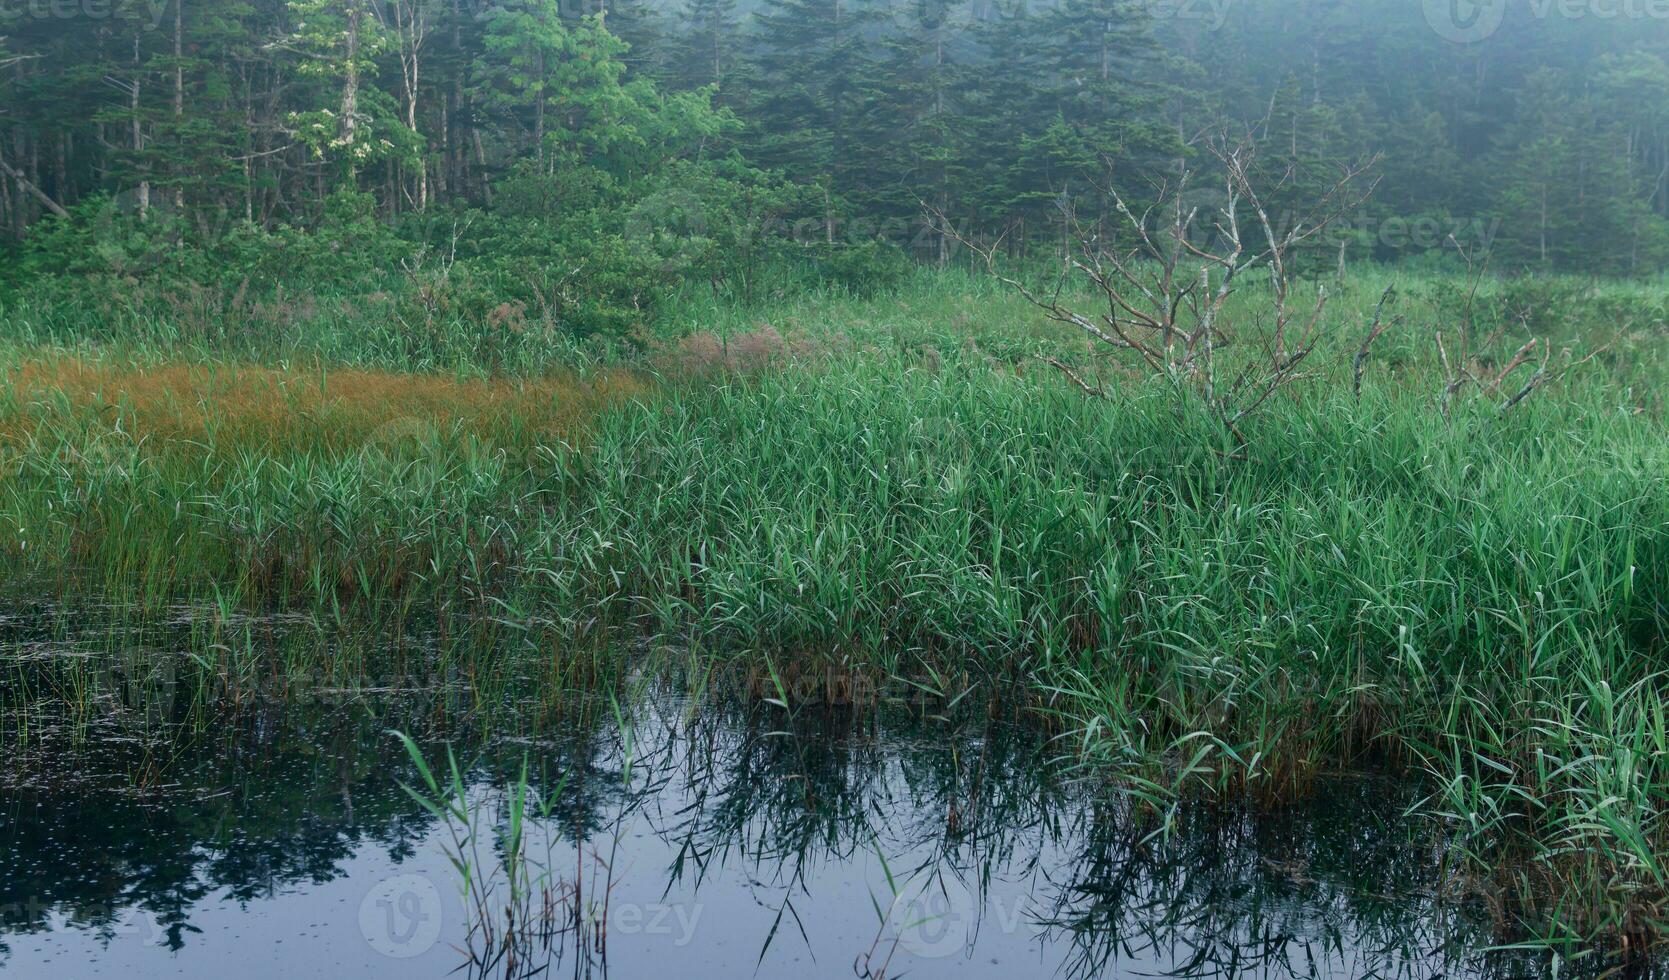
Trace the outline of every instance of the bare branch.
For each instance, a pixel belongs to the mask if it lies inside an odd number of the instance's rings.
[[[1395,284],[1387,287],[1377,304],[1370,329],[1353,360],[1353,395],[1359,402],[1365,365],[1373,344],[1384,331],[1401,320],[1400,315],[1388,323],[1382,318],[1388,301],[1395,295]]]
[[[37,199],[44,207],[57,216],[68,220],[71,216],[67,210],[32,183],[25,175],[8,164],[0,157],[0,173],[10,177],[21,189]]]
[[[1067,364],[1055,357],[1047,357],[1045,362],[1057,369],[1075,386],[1087,395],[1098,398],[1105,397],[1105,392],[1102,387],[1089,385],[1080,374]]]
[[[981,256],[991,274],[1053,320],[1074,326],[1095,343],[1118,352],[1134,352],[1134,364],[1169,383],[1179,397],[1201,397],[1224,428],[1240,439],[1239,424],[1302,375],[1299,369],[1317,349],[1330,296],[1323,288],[1306,310],[1293,308],[1295,250],[1365,201],[1375,187],[1367,175],[1375,160],[1345,167],[1289,227],[1271,215],[1256,166],[1257,148],[1250,135],[1235,139],[1221,134],[1200,139],[1220,169],[1220,197],[1210,214],[1210,228],[1199,229],[1201,210],[1185,201],[1194,175],[1186,170],[1174,181],[1156,181],[1154,201],[1138,209],[1114,186],[1099,188],[1124,231],[1123,242],[1108,239],[1102,220],[1087,229],[1074,212],[1073,199],[1061,196],[1062,232],[1071,238],[1063,256],[1062,273],[1047,296],[999,269],[997,246],[970,241],[936,208],[923,204],[937,231]],[[1237,346],[1225,314],[1246,273],[1267,268],[1273,319],[1252,324],[1259,342],[1241,347],[1231,358],[1232,383],[1225,385],[1219,375],[1219,352]],[[1091,288],[1104,309],[1094,314],[1073,308],[1068,276]],[[1101,395],[1105,392],[1065,362],[1047,360],[1085,394]],[[1357,362],[1359,384],[1361,359],[1384,327],[1383,304]],[[1291,167],[1275,181],[1271,192],[1283,189],[1295,178]],[[1247,223],[1257,240],[1247,240]]]
[[[1499,407],[1498,412],[1504,413],[1521,402],[1547,379],[1547,367],[1551,354],[1551,345],[1545,339],[1542,343],[1543,349],[1543,357],[1537,369],[1520,390]],[[1525,349],[1533,349],[1536,341],[1531,341]]]

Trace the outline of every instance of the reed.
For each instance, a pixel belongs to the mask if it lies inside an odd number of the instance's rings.
[[[1307,793],[1326,773],[1387,764],[1421,781],[1421,806],[1462,892],[1548,941],[1638,951],[1669,936],[1669,738],[1664,661],[1669,625],[1669,436],[1660,399],[1663,339],[1651,322],[1617,322],[1602,355],[1504,412],[1494,398],[1457,399],[1439,412],[1444,375],[1429,343],[1441,291],[1407,310],[1411,326],[1377,340],[1357,394],[1350,363],[1274,397],[1230,446],[1208,411],[1157,380],[1110,384],[1106,400],[1085,399],[1036,358],[1045,354],[1101,371],[1078,342],[1023,318],[997,343],[963,321],[984,307],[950,275],[889,298],[831,297],[832,310],[788,300],[700,324],[717,338],[761,329],[817,341],[748,363],[720,359],[648,384],[641,375],[603,372],[470,381],[355,369],[168,364],[131,354],[30,355],[15,364],[0,410],[0,568],[17,589],[84,591],[148,610],[185,600],[223,610],[290,609],[330,629],[365,619],[518,638],[516,660],[462,654],[448,665],[485,684],[586,688],[629,664],[622,638],[650,635],[685,648],[704,671],[733,665],[775,678],[875,675],[934,690],[971,687],[1047,722],[1066,751],[1164,813],[1181,797],[1278,799]],[[1349,286],[1328,344],[1353,352],[1384,283]],[[271,666],[231,650],[214,669],[255,678]],[[1511,341],[1478,363],[1508,363]]]

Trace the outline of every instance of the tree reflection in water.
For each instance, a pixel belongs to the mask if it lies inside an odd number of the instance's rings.
[[[209,725],[197,710],[131,725],[89,726],[79,739],[8,738],[7,780],[0,789],[0,943],[29,936],[78,948],[113,943],[138,911],[189,973],[197,921],[209,902],[235,902],[253,917],[279,894],[307,893],[350,875],[356,856],[377,852],[396,865],[440,844],[435,818],[400,788],[417,777],[392,729],[410,732],[428,759],[458,752],[472,805],[490,824],[488,853],[501,862],[514,780],[525,762],[533,801],[529,853],[543,853],[565,875],[592,859],[607,872],[573,900],[594,902],[628,879],[706,910],[690,944],[707,959],[663,962],[683,972],[746,973],[790,947],[869,976],[969,971],[998,959],[1069,978],[1120,974],[1241,977],[1521,975],[1546,971],[1545,959],[1479,950],[1514,938],[1447,901],[1440,842],[1413,839],[1398,818],[1412,799],[1390,778],[1338,777],[1306,803],[1273,807],[1194,803],[1163,812],[1137,806],[1059,763],[1041,734],[972,709],[908,703],[787,709],[741,694],[688,701],[671,681],[648,684],[619,714],[600,703],[555,713],[487,712],[443,686],[397,692],[322,692],[217,705]],[[616,930],[613,941],[519,959],[522,969],[598,970],[606,958],[654,968],[662,956]],[[761,923],[746,950],[701,942],[722,921]]]

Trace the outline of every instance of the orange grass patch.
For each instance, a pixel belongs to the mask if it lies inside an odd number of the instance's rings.
[[[286,370],[242,365],[184,364],[132,367],[66,357],[25,362],[8,371],[0,398],[0,444],[20,445],[50,426],[83,436],[119,431],[147,446],[198,451],[316,449],[335,451],[423,442],[434,437],[472,436],[497,446],[529,446],[574,441],[593,417],[607,406],[646,393],[645,382],[619,371],[590,377],[550,376],[525,380],[459,380],[436,376],[361,369],[301,368]]]

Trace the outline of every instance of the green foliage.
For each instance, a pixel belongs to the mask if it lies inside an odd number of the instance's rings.
[[[645,79],[628,80],[621,58],[627,48],[594,18],[568,26],[548,7],[532,2],[497,8],[485,24],[480,72],[483,107],[530,134],[527,152],[489,183],[493,208],[441,207],[390,220],[373,195],[347,182],[321,200],[309,224],[264,227],[247,221],[194,225],[195,213],[137,200],[134,194],[90,198],[69,220],[42,224],[29,239],[14,279],[40,301],[84,291],[145,297],[212,287],[261,298],[300,289],[327,295],[387,291],[401,308],[396,321],[417,335],[435,335],[438,317],[476,325],[512,317],[573,338],[630,336],[653,324],[662,293],[689,277],[707,280],[717,288],[746,283],[787,244],[768,235],[767,226],[797,198],[791,187],[737,159],[705,152],[707,143],[739,128],[734,115],[712,107],[708,92],[661,94]],[[394,42],[353,11],[299,9],[299,43],[330,53],[309,71],[338,85],[371,62],[348,58],[346,34],[355,30],[360,60]],[[414,160],[419,145],[373,136],[377,111],[333,131],[334,110],[320,110],[316,148],[321,159],[343,160],[350,171],[379,160],[377,146]],[[355,96],[360,107],[394,108],[388,96],[364,87]]]
[[[819,273],[826,281],[860,294],[882,292],[896,287],[906,276],[910,257],[898,246],[879,240],[828,246],[811,246]]]
[[[655,319],[661,295],[687,277],[751,299],[767,267],[787,259],[813,280],[870,288],[885,281],[895,248],[942,266],[956,249],[950,235],[923,225],[923,203],[1016,256],[1045,257],[1070,240],[1062,207],[1097,235],[1123,234],[1104,189],[1111,184],[1139,209],[1182,168],[1194,168],[1202,221],[1218,207],[1207,160],[1185,138],[1217,125],[1256,130],[1276,226],[1304,215],[1341,163],[1380,154],[1381,186],[1367,209],[1296,256],[1304,276],[1325,277],[1360,260],[1438,262],[1452,235],[1499,270],[1650,276],[1669,263],[1669,98],[1669,51],[1626,19],[1508,18],[1498,38],[1470,47],[1446,42],[1417,10],[1293,0],[1211,5],[1072,0],[1056,4],[962,0],[774,0],[744,8],[728,0],[692,0],[681,16],[640,2],[611,3],[606,16],[574,17],[556,0],[518,0],[475,14],[429,0],[336,3],[316,0],[209,0],[172,9],[117,3],[106,27],[78,44],[29,17],[9,25],[0,88],[0,224],[13,239],[0,281],[13,288],[39,277],[94,277],[92,289],[144,293],[222,283],[298,292],[393,287],[425,246],[434,255],[454,218],[494,249],[458,242],[477,290],[472,309],[523,303],[578,335],[625,335]],[[340,194],[359,195],[353,222],[335,213]]]
[[[19,20],[0,49],[1,332],[15,380],[64,353],[223,372],[232,361],[270,364],[292,401],[254,423],[189,387],[75,400],[73,382],[0,388],[0,566],[12,581],[84,588],[146,603],[210,598],[222,608],[292,606],[324,619],[362,608],[456,612],[561,639],[660,632],[726,659],[778,658],[970,677],[1045,710],[1101,772],[1157,802],[1188,793],[1282,795],[1341,763],[1389,762],[1421,775],[1448,859],[1554,935],[1657,934],[1669,841],[1663,683],[1669,564],[1662,346],[1669,239],[1669,71],[1661,38],[1605,18],[1509,19],[1499,42],[1450,43],[1412,5],[1243,0],[1208,32],[1152,3],[809,0],[693,0],[684,19],[632,2],[580,19],[555,0],[512,0],[486,11],[419,0],[202,0],[155,19],[128,3],[90,32]],[[1381,193],[1370,209],[1298,259],[1336,295],[1323,326],[1333,367],[1272,398],[1236,447],[1176,385],[1138,383],[957,264],[950,235],[920,232],[923,203],[1049,282],[1074,234],[1117,236],[1109,182],[1139,208],[1183,169],[1210,170],[1185,137],[1221,123],[1260,134],[1259,166],[1277,228],[1309,210],[1340,162],[1383,153]],[[1444,384],[1433,339],[1506,337],[1467,366],[1501,366],[1529,336],[1596,356],[1508,413],[1493,396],[1434,411]],[[1413,307],[1374,349],[1359,399],[1340,376],[1389,273],[1364,260],[1392,261]],[[537,378],[626,363],[632,398],[607,401],[579,383],[463,400],[454,378]],[[346,365],[383,369],[355,382],[426,391],[403,416],[344,412],[326,377]],[[1246,289],[1223,312],[1249,334],[1269,317]],[[1109,400],[1082,399],[1046,361],[1105,382]],[[1198,212],[1210,223],[1223,199],[1199,179]],[[1476,283],[1457,268],[1459,251],[1490,263]],[[1391,221],[1429,223],[1425,237],[1389,231]],[[586,426],[549,426],[574,403]]]
[[[1451,867],[1501,882],[1500,902],[1519,905],[1537,934],[1593,940],[1653,933],[1624,899],[1661,900],[1661,855],[1669,853],[1660,659],[1669,622],[1669,516],[1661,332],[1647,332],[1503,415],[1492,400],[1461,401],[1447,419],[1432,404],[1444,380],[1429,333],[1451,328],[1458,279],[1410,284],[1407,320],[1376,347],[1360,398],[1336,371],[1276,399],[1246,426],[1247,445],[1231,452],[1211,416],[1164,381],[1119,383],[1108,400],[1085,399],[1040,361],[1051,356],[1094,371],[1077,338],[1050,331],[979,277],[899,265],[900,287],[872,297],[791,280],[782,297],[743,305],[716,299],[708,283],[686,285],[669,312],[718,335],[668,336],[643,366],[661,372],[660,388],[603,399],[603,382],[551,379],[554,346],[527,311],[485,331],[457,311],[501,292],[480,284],[463,213],[425,226],[431,251],[406,263],[413,290],[309,336],[240,330],[241,306],[209,304],[200,346],[178,332],[184,314],[152,326],[151,345],[87,363],[26,347],[0,402],[0,568],[12,582],[109,593],[154,608],[181,601],[307,611],[320,622],[457,614],[523,631],[566,651],[581,639],[670,635],[716,663],[862,667],[907,676],[965,676],[984,690],[1037,707],[1098,773],[1163,808],[1181,795],[1286,797],[1340,766],[1400,765],[1428,794],[1416,812]],[[1640,324],[1661,313],[1661,291],[1627,285],[1484,283],[1481,309],[1506,309],[1527,297],[1558,310],[1559,343],[1581,339],[1587,309],[1626,309]],[[485,402],[460,401],[454,377],[373,372],[331,382],[343,359],[418,368],[541,373],[531,389],[487,381]],[[14,344],[80,344],[105,322],[87,314],[47,323],[29,306],[1,317]],[[1347,283],[1328,312],[1329,354],[1348,356],[1384,282]],[[213,359],[252,351],[299,368],[254,373]],[[363,201],[341,199],[332,220],[363,229]],[[1259,307],[1241,298],[1224,315],[1252,321]],[[545,427],[579,405],[577,429]],[[445,266],[455,221],[461,258]],[[115,324],[131,344],[141,326]]]
[[[1435,310],[1456,330],[1465,325],[1481,336],[1494,334],[1547,336],[1562,340],[1578,336],[1602,338],[1624,335],[1632,331],[1661,331],[1669,319],[1663,293],[1648,286],[1635,288],[1568,277],[1519,275],[1501,278],[1485,277],[1479,281],[1451,272],[1428,280],[1422,290]]]

